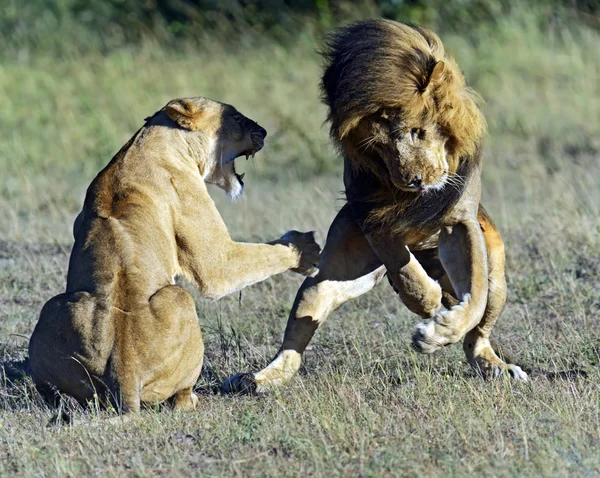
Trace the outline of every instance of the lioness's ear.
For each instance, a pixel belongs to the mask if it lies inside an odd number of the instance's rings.
[[[442,79],[445,69],[445,63],[442,61],[438,61],[435,65],[430,74],[423,88],[423,92],[431,85],[436,85],[440,83]]]
[[[178,100],[173,100],[168,103],[165,108],[169,118],[174,121],[181,127],[190,130],[195,130],[199,129],[199,124],[203,114],[203,109],[194,102],[186,99],[176,99]]]

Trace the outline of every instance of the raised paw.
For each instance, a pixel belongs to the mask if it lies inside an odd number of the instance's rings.
[[[253,375],[249,373],[239,373],[230,377],[223,381],[220,387],[221,392],[227,394],[244,394],[255,395],[257,392],[257,384]]]
[[[308,276],[314,275],[317,271],[321,249],[319,245],[315,240],[314,235],[314,231],[304,233],[296,231],[289,231],[276,242],[290,246],[298,253],[298,265],[291,269],[295,272]]]
[[[430,354],[442,347],[456,342],[462,338],[460,333],[467,318],[468,312],[465,300],[449,310],[439,311],[430,321],[418,323],[412,337],[412,345],[414,349],[421,353]]]
[[[420,286],[416,289],[414,280],[411,285],[412,289],[409,294],[404,288],[398,288],[394,282],[394,278],[392,278],[392,274],[388,273],[388,280],[393,289],[400,297],[405,306],[412,312],[424,318],[429,318],[433,317],[439,312],[442,307],[442,290],[438,282],[427,276],[420,282]],[[395,279],[402,283],[399,277]]]

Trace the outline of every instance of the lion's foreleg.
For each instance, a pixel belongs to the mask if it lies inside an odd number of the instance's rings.
[[[301,356],[318,328],[335,309],[348,300],[355,298],[371,290],[385,275],[385,269],[371,248],[346,207],[338,213],[329,231],[326,244],[320,259],[318,276],[307,278],[299,290],[290,313],[282,344],[276,357],[266,368],[254,374],[238,374],[226,380],[222,385],[222,389],[229,392],[237,392],[245,390],[261,390],[283,383],[294,375],[301,365]]]
[[[401,238],[380,230],[366,233],[366,237],[373,250],[386,267],[388,278],[393,288],[407,308],[419,316],[429,318],[435,315],[441,308],[442,291],[440,285],[430,277],[420,263],[410,251]]]
[[[388,277],[394,289],[408,309],[414,313],[424,318],[429,318],[435,315],[441,308],[442,290],[439,284],[430,277],[412,253],[409,252],[410,261],[396,273],[388,271]]]
[[[282,346],[276,357],[268,367],[255,374],[255,379],[259,389],[275,385],[285,381],[292,377],[300,367],[302,354],[318,328],[334,310],[344,303],[360,296],[374,288],[381,280],[386,273],[383,265],[371,272],[355,280],[343,281],[327,280],[319,281],[319,277],[306,279],[298,294],[287,325]]]
[[[439,239],[439,254],[441,263],[446,271],[458,299],[459,303],[449,310],[440,312],[428,322],[419,324],[413,336],[413,344],[417,350],[426,353],[430,353],[445,345],[457,342],[461,339],[481,321],[486,307],[488,295],[488,262],[484,238],[479,223],[475,220],[468,220],[452,226],[443,227]]]

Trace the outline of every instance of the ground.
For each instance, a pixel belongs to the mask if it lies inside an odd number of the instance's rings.
[[[262,397],[218,395],[217,384],[231,373],[263,367],[276,352],[300,277],[289,272],[214,303],[203,301],[194,293],[206,347],[205,366],[197,386],[201,401],[197,413],[175,413],[164,405],[145,411],[132,422],[109,421],[111,412],[75,411],[75,426],[48,426],[52,412],[41,403],[27,378],[13,386],[0,377],[0,474],[25,476],[251,474],[262,476],[407,475],[595,475],[600,473],[600,248],[599,39],[597,33],[582,31],[578,37],[546,38],[525,23],[497,38],[474,46],[456,37],[444,38],[470,80],[487,101],[486,113],[491,131],[485,150],[483,203],[501,230],[507,245],[509,298],[493,336],[500,349],[531,374],[529,383],[514,383],[506,377],[484,382],[466,366],[460,344],[428,356],[417,355],[408,344],[417,319],[403,307],[385,280],[371,293],[340,308],[319,331],[306,354],[302,372],[287,385]],[[1,121],[6,132],[0,150],[0,361],[11,365],[26,357],[27,342],[44,302],[64,289],[73,222],[90,180],[149,115],[177,96],[204,95],[232,103],[269,130],[265,150],[238,169],[247,171],[245,198],[232,204],[218,189],[210,189],[235,239],[269,241],[289,229],[315,230],[322,245],[329,223],[342,204],[341,162],[329,145],[324,110],[318,101],[319,63],[312,44],[305,39],[290,51],[274,46],[243,53],[183,51],[174,56],[151,48],[94,56],[17,58],[0,66]]]

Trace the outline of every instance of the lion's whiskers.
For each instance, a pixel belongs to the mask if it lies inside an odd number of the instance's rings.
[[[362,150],[366,151],[366,149],[370,147],[374,144],[376,140],[376,136],[374,134],[373,136],[365,138],[358,143],[358,151]]]

